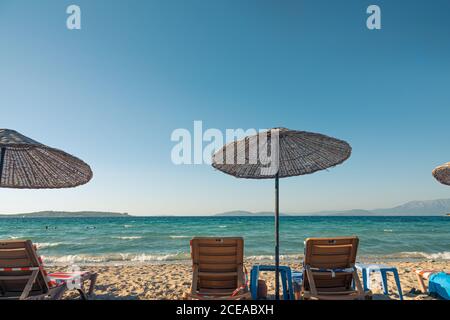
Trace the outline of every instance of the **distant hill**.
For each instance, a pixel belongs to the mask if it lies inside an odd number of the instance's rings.
[[[413,201],[391,208],[387,208],[370,210],[360,209],[323,211],[307,213],[301,213],[279,214],[286,216],[406,216],[442,216],[450,213],[450,199],[439,199],[437,200]],[[214,216],[273,216],[274,212],[256,212],[254,213],[246,211],[233,211],[217,214]]]
[[[412,201],[392,208],[386,209],[376,209],[371,211],[376,214],[393,214],[424,215],[441,215],[445,214],[450,213],[450,199],[437,199],[439,200],[416,201]]]
[[[359,209],[335,211],[324,211],[307,214],[298,214],[300,215],[345,216],[420,216],[441,216],[450,213],[450,199],[436,199],[438,200],[413,201],[391,208],[387,208],[368,210]]]
[[[450,214],[450,199],[436,199],[438,200],[413,201],[391,208],[384,208],[369,210],[362,209],[342,210],[334,210],[305,213],[281,213],[280,216],[441,216]],[[0,214],[0,218],[22,217],[35,218],[62,218],[66,217],[75,218],[98,217],[129,217],[128,213],[105,212],[89,211],[72,212],[60,211],[43,211],[17,214]],[[267,212],[253,212],[239,210],[213,214],[211,216],[224,217],[233,217],[237,216],[248,217],[262,217],[269,216],[271,217],[275,214],[271,211]]]
[[[228,217],[237,216],[241,216],[246,217],[253,216],[251,217],[262,216],[272,216],[275,214],[272,212],[259,212],[239,211],[230,211],[228,212],[220,213],[213,215],[216,216],[230,216]],[[287,214],[280,214],[280,216],[284,216]]]
[[[298,215],[304,215],[325,216],[369,216],[374,215],[372,211],[361,209],[353,209],[351,210],[331,211],[323,211],[317,212],[310,214],[295,214]]]
[[[0,218],[22,217],[33,218],[76,218],[97,217],[129,217],[128,213],[103,212],[89,211],[74,212],[56,211],[42,211],[40,212],[36,212],[16,214],[0,214]]]

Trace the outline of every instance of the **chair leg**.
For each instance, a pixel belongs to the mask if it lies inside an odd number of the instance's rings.
[[[282,283],[283,296],[283,300],[288,300],[287,283],[287,279],[286,275],[285,270],[280,270],[281,281]]]
[[[66,290],[66,286],[64,285],[65,286],[61,286],[53,291],[50,297],[50,299],[57,300],[61,300]]]
[[[380,273],[381,273],[382,282],[383,286],[383,291],[384,295],[388,295],[388,288],[387,279],[387,275],[385,271],[381,271]]]
[[[368,276],[369,271],[368,270],[364,268],[363,270],[362,268],[361,274],[362,272],[363,282],[363,287],[364,291],[368,291],[368,280],[370,280],[370,273]]]
[[[82,300],[88,300],[88,298],[84,290],[82,289],[77,289],[78,293],[79,293]]]
[[[88,296],[91,297],[93,295],[98,275],[97,273],[93,273],[90,278],[90,285],[88,291]]]
[[[258,270],[257,266],[254,266],[251,271],[251,277],[250,288],[253,301],[258,299],[258,286],[259,268]]]
[[[80,295],[81,300],[89,300],[89,298],[93,295],[95,288],[95,286],[98,275],[97,273],[92,273],[83,277],[81,280],[81,287],[76,289]],[[89,287],[87,292],[86,294],[85,286],[85,282],[86,282],[89,281]]]
[[[290,269],[288,269],[287,272],[287,279],[288,283],[289,297],[290,300],[295,300],[294,288],[293,287],[292,274]]]
[[[393,272],[396,284],[397,287],[400,300],[403,300],[403,297],[401,285],[399,277],[398,272],[399,271],[395,270]]]

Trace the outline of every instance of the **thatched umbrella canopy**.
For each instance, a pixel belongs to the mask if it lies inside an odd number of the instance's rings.
[[[30,189],[51,189],[75,187],[87,183],[92,177],[92,172],[89,166],[81,160],[63,151],[46,146],[27,137],[13,130],[4,129],[0,129],[0,187],[7,188]]]
[[[317,133],[291,130],[283,128],[275,128],[226,145],[213,155],[212,166],[223,172],[239,178],[256,179],[275,179],[275,235],[276,295],[276,299],[279,300],[279,178],[309,174],[335,166],[342,163],[351,156],[351,147],[347,142]]]
[[[446,185],[450,185],[450,162],[447,163],[438,167],[434,169],[432,173],[435,178],[441,183]]]

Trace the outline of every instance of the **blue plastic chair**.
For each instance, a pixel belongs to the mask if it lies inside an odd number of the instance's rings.
[[[292,275],[290,267],[284,266],[280,266],[279,269],[280,274],[283,293],[283,300],[295,300],[292,279]],[[258,265],[252,267],[251,273],[250,288],[252,296],[252,299],[257,300],[258,298],[258,286],[259,272],[264,271],[271,271],[275,272],[275,266],[269,265]]]
[[[372,273],[376,272],[380,272],[382,280],[383,292],[386,295],[388,295],[387,273],[390,272],[393,274],[397,288],[400,300],[403,300],[402,290],[397,268],[388,265],[366,264],[357,263],[355,266],[362,274],[364,291],[369,290],[370,284],[370,278]]]

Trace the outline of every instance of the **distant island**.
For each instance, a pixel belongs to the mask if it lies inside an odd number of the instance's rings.
[[[255,212],[255,213],[247,211],[228,211],[230,212],[225,212],[216,214],[213,216],[225,216],[229,217],[238,216],[246,217],[253,216],[251,217],[258,216],[272,216],[275,214],[272,212]],[[280,216],[287,216],[287,214],[281,214],[280,212]]]
[[[391,208],[384,208],[369,210],[362,209],[340,210],[334,210],[305,213],[280,213],[280,216],[450,216],[450,199],[437,199],[439,200],[413,201]],[[127,213],[89,211],[72,212],[60,211],[41,211],[37,212],[14,214],[0,214],[0,218],[82,218],[94,217],[97,218],[120,217],[133,217]],[[206,216],[223,217],[271,217],[275,214],[271,211],[254,212],[239,210],[212,214]],[[167,215],[151,215],[155,217],[170,217]],[[179,215],[169,215],[173,217],[181,216]]]
[[[437,199],[439,200],[412,201],[395,207],[369,210],[362,209],[340,210],[341,211],[335,210],[304,213],[299,213],[279,214],[286,216],[436,216],[449,215],[450,209],[450,199]],[[273,212],[260,212],[238,211],[231,211],[217,214],[213,216],[273,216]]]
[[[129,217],[128,213],[103,212],[91,211],[70,212],[60,211],[41,211],[37,212],[14,214],[0,214],[0,218],[19,218],[23,217],[30,218],[82,218],[93,217],[97,218],[102,217]]]

